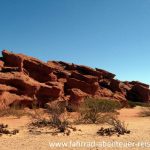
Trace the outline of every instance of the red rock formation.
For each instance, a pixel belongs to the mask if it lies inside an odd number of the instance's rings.
[[[70,90],[70,99],[68,104],[70,105],[68,106],[72,106],[71,107],[74,111],[77,110],[80,105],[84,100],[84,98],[88,96],[88,94],[84,92],[79,89],[74,88]]]
[[[40,82],[45,82],[50,80],[50,73],[55,69],[51,67],[47,64],[41,61],[40,61],[37,59],[27,56],[26,56],[22,54],[18,54],[10,53],[9,51],[5,50],[3,50],[2,53],[5,64],[5,66],[12,67],[18,67],[18,68],[20,72],[24,72],[34,79]]]
[[[15,54],[10,52],[4,49],[2,52],[3,57],[0,60],[0,109],[8,108],[13,105],[17,105],[32,106],[32,104],[37,104],[42,107],[46,104],[50,106],[55,106],[55,104],[59,104],[67,106],[67,104],[74,107],[79,107],[80,103],[84,100],[87,95],[91,97],[112,99],[117,100],[126,105],[127,100],[146,102],[150,102],[150,94],[149,85],[137,81],[127,82],[122,82],[118,80],[114,79],[115,75],[107,71],[100,69],[95,69],[85,66],[67,63],[65,62],[49,61],[46,63],[39,60],[38,59],[21,54]]]
[[[77,65],[76,65],[72,63],[72,64],[61,61],[59,61],[59,65],[60,63],[64,68],[66,70],[76,70]]]
[[[120,81],[119,80],[111,79],[110,82],[110,88],[113,92],[117,92],[115,91],[122,93],[125,97],[127,90],[128,92],[131,88],[131,86]]]
[[[83,91],[84,92],[89,93],[87,94],[95,95],[99,88],[99,86],[98,82],[93,82],[92,84],[86,83],[88,82],[83,81],[73,78],[68,78],[66,85],[68,86],[66,86],[68,89],[77,88]]]
[[[84,74],[88,75],[97,76],[100,80],[102,78],[102,74],[98,71],[95,70],[95,69],[85,66],[81,65],[80,67],[78,64],[77,69],[81,74]]]
[[[149,88],[149,85],[138,81],[131,81],[133,82],[128,82],[132,85],[139,85],[143,86],[147,88]]]
[[[77,80],[85,81],[87,83],[91,84],[95,82],[98,82],[98,77],[97,77],[90,75],[84,75],[74,71],[73,73],[72,71],[71,78],[79,79]]]
[[[107,71],[100,69],[96,68],[96,70],[102,74],[103,78],[113,79],[115,76],[115,74],[113,74]]]
[[[110,82],[112,82],[108,79],[101,79],[100,81],[99,79],[99,84],[100,86],[105,88],[110,89]]]
[[[1,87],[5,87],[2,92],[2,89],[1,91],[1,95],[7,91],[7,96],[9,91],[9,99],[11,95],[17,97],[17,100],[15,101],[19,101],[19,99],[18,97],[20,96],[22,101],[22,97],[27,96],[28,98],[25,97],[25,99],[30,99],[30,101],[34,102],[36,100],[38,103],[43,104],[46,102],[58,97],[61,96],[61,92],[63,91],[61,87],[54,85],[56,86],[50,86],[43,83],[38,82],[31,78],[21,72],[3,73],[1,71],[0,76],[1,89],[3,88]],[[12,103],[10,104],[13,104],[14,100],[13,100],[14,98],[13,97],[11,101]],[[25,101],[27,100],[23,100]]]
[[[47,63],[51,68],[59,70],[64,70],[64,68],[59,62],[55,61],[48,61]]]
[[[32,103],[33,103],[33,99],[32,98],[27,96],[14,94],[9,92],[2,92],[0,96],[0,109],[5,109],[10,108],[8,107],[12,105],[27,106],[31,107]]]
[[[132,101],[146,102],[150,102],[150,91],[147,87],[143,86],[140,82],[140,84],[135,84],[132,88],[132,89],[128,91],[127,96],[128,99]]]
[[[113,96],[113,92],[110,90],[106,88],[103,88],[99,90],[99,96],[104,97],[112,98]]]

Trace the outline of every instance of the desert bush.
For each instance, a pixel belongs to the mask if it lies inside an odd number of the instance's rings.
[[[40,128],[47,127],[51,129],[55,129],[55,131],[51,132],[53,136],[54,135],[58,133],[63,133],[67,135],[70,135],[71,131],[72,129],[72,131],[76,131],[76,128],[72,127],[69,121],[67,120],[61,120],[58,115],[54,114],[56,115],[51,115],[53,116],[49,119],[44,119],[38,120],[34,122],[33,122],[29,125],[32,126]],[[29,130],[30,132],[33,130]]]
[[[14,135],[20,132],[19,131],[18,129],[15,129],[11,131],[7,129],[8,127],[8,125],[0,124],[0,136],[4,135],[2,134],[8,134],[6,135],[10,134],[8,135]]]
[[[55,130],[53,133],[52,131],[52,135],[56,133],[56,134],[59,133],[63,133],[67,135],[70,135],[71,131],[72,129],[72,131],[76,131],[76,128],[72,127],[71,123],[68,120],[66,116],[62,116],[64,115],[60,109],[58,107],[58,109],[54,111],[50,110],[48,110],[49,114],[49,117],[47,119],[43,118],[37,118],[36,121],[32,122],[29,126],[32,126],[40,128],[47,127],[51,129],[55,129]]]
[[[48,126],[51,124],[50,120],[49,120],[42,118],[44,119],[39,119],[35,121],[34,121],[29,125],[40,128]]]
[[[123,135],[124,133],[128,133],[130,131],[128,130],[127,129],[127,124],[126,126],[125,122],[120,121],[118,118],[113,116],[114,117],[109,118],[106,122],[110,125],[113,126],[113,127],[117,133]]]
[[[61,132],[65,132],[68,127],[69,127],[69,121],[65,120],[64,118],[62,121],[56,113],[55,115],[53,115],[50,122],[51,122],[51,126],[58,129],[60,133]]]
[[[65,127],[69,124],[66,120],[64,121],[63,119],[63,121],[58,118],[59,117],[54,116],[50,119],[45,119],[37,120],[31,123],[33,124],[30,124],[39,128],[46,127],[58,128],[59,129],[64,128],[65,131]]]
[[[97,99],[87,98],[81,106],[79,110],[79,111],[81,115],[78,121],[80,123],[104,123],[105,119],[109,117],[110,116],[111,116],[115,113],[117,109],[121,108],[121,107],[120,103],[113,100]]]
[[[113,117],[108,118],[108,120],[106,120],[106,122],[107,124],[113,126],[109,128],[103,128],[102,126],[100,130],[98,130],[97,134],[103,136],[111,136],[115,134],[118,136],[126,134],[129,134],[130,132],[131,131],[127,129],[127,124],[126,126],[125,122],[120,121],[117,117],[113,116]]]
[[[116,110],[121,108],[121,105],[118,101],[109,99],[100,99],[89,98],[85,99],[85,100],[81,107],[81,108],[85,109],[83,108],[85,107],[89,109],[93,109],[92,110],[94,109],[98,111],[99,112],[105,113],[106,112],[115,112]]]

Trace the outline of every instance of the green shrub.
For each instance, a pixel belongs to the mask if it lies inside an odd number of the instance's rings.
[[[93,111],[105,113],[106,112],[115,112],[116,110],[121,108],[121,105],[118,101],[105,99],[99,99],[87,98],[81,106],[81,108],[85,109],[83,108],[89,109]]]
[[[110,114],[111,112],[111,116],[114,112],[116,112],[117,109],[121,108],[121,106],[119,102],[113,100],[99,99],[87,98],[89,99],[85,99],[84,103],[81,106],[79,110],[81,115],[80,119],[79,117],[79,122],[86,123],[103,123],[106,117],[108,117]]]

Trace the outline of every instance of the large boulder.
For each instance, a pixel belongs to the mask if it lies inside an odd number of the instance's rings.
[[[54,69],[61,70],[61,71],[65,69],[64,68],[59,62],[55,61],[47,61],[47,63],[50,67]]]
[[[70,100],[68,102],[68,106],[74,111],[76,111],[84,101],[84,100],[88,95],[88,94],[84,92],[79,89],[75,88],[74,88],[69,91],[70,93]]]
[[[99,95],[99,96],[104,97],[112,98],[113,94],[114,93],[110,90],[106,88],[102,88],[98,91]]]
[[[62,61],[57,62],[63,66],[65,70],[76,70],[77,67],[78,66],[72,63],[69,63]]]
[[[110,89],[114,92],[119,92],[125,95],[126,95],[127,91],[129,91],[131,89],[131,85],[130,87],[129,85],[124,83],[120,81],[115,79],[111,79],[110,82]]]
[[[95,82],[98,82],[98,77],[97,77],[90,75],[84,75],[79,73],[75,71],[73,73],[72,71],[71,78],[79,79],[77,80],[85,81],[87,83],[91,84]]]
[[[23,96],[28,97],[29,100],[30,98],[30,101],[38,103],[43,105],[44,104],[47,102],[57,98],[63,95],[63,88],[57,85],[53,85],[51,86],[44,83],[41,83],[29,77],[21,72],[1,73],[3,72],[0,73],[0,93],[4,98],[4,93],[7,92],[7,94],[11,95],[15,94],[15,95],[12,102],[14,102],[15,101],[15,97],[17,97],[16,102],[17,101],[19,101],[19,98],[18,97],[21,97],[21,100]],[[9,101],[9,106],[11,103],[11,101]],[[2,97],[0,100],[1,101],[2,101]],[[23,101],[20,101],[22,103]],[[6,105],[8,104],[7,102]]]
[[[145,102],[150,102],[150,92],[149,88],[146,87],[140,84],[135,84],[130,91],[128,91],[127,95],[127,99],[132,101]]]
[[[40,86],[39,90],[37,91],[36,96],[38,101],[38,105],[39,104],[42,106],[44,106],[45,103],[55,100],[61,96],[62,92],[62,91],[61,87],[55,86],[50,86],[43,84],[44,85]]]
[[[39,88],[40,87],[40,83],[36,81],[24,74],[20,72],[12,72],[4,73],[0,72],[0,83],[4,85],[10,86],[15,88],[18,89],[17,92],[17,94],[22,95],[26,95],[31,97],[35,97],[34,96],[36,92]]]
[[[60,97],[64,96],[64,83],[62,82],[54,82],[48,81],[50,82],[46,82],[45,84],[52,87],[59,89],[59,90],[58,94],[56,94],[52,97]]]
[[[81,66],[78,65],[76,69],[82,74],[90,75],[95,76],[97,76],[100,80],[102,78],[102,74],[98,71],[97,71],[94,69],[86,66],[80,65]]]
[[[111,79],[115,77],[115,74],[109,72],[98,68],[95,69],[102,74],[103,78],[106,78]]]
[[[92,84],[86,83],[88,82],[83,81],[73,78],[68,78],[66,85],[67,90],[68,89],[77,88],[88,94],[95,95],[98,90],[99,90],[99,86],[98,82],[93,82]]]
[[[144,86],[144,87],[149,88],[149,85],[138,81],[130,81],[132,82],[128,82],[132,85],[136,85],[136,84]]]
[[[51,67],[47,64],[35,58],[31,57],[21,54],[15,54],[10,52],[6,50],[3,50],[2,53],[5,64],[5,66],[14,67],[18,67],[20,72],[24,72],[23,71],[31,77],[36,80],[40,82],[44,82],[49,81],[51,80],[50,73],[55,69]]]
[[[56,74],[58,79],[61,78],[69,78],[71,76],[71,72],[64,70],[59,70],[55,71],[55,73]]]
[[[30,97],[22,95],[19,95],[12,93],[6,91],[6,92],[1,93],[0,98],[0,111],[1,109],[5,109],[10,108],[8,107],[14,105],[19,106],[27,106],[31,107],[33,102],[33,99]]]

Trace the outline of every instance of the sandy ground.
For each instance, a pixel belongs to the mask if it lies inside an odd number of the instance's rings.
[[[21,131],[16,135],[11,136],[5,135],[1,136],[0,139],[0,150],[52,150],[50,149],[59,150],[65,150],[69,149],[70,150],[80,149],[87,150],[85,149],[94,150],[106,150],[111,149],[113,150],[118,149],[122,149],[122,150],[126,149],[139,150],[150,149],[150,117],[140,117],[139,114],[141,110],[140,106],[133,109],[124,109],[120,110],[120,113],[119,118],[123,121],[128,124],[128,129],[131,130],[131,133],[118,137],[114,135],[110,137],[101,137],[96,134],[99,128],[100,129],[102,125],[76,125],[77,130],[78,129],[79,129],[83,130],[81,131],[72,132],[70,136],[63,135],[61,134],[57,135],[45,134],[47,133],[37,134],[29,133],[27,127],[31,120],[29,117],[25,116],[18,119],[19,118],[11,117],[1,117],[0,119],[0,123],[4,123],[9,125],[10,129],[18,128]],[[60,147],[53,147],[53,144],[57,144],[59,141]],[[128,147],[119,146],[119,144],[123,144]],[[66,145],[61,145],[61,144],[65,144]],[[103,125],[104,127],[107,125]],[[45,128],[43,131],[44,132]]]

